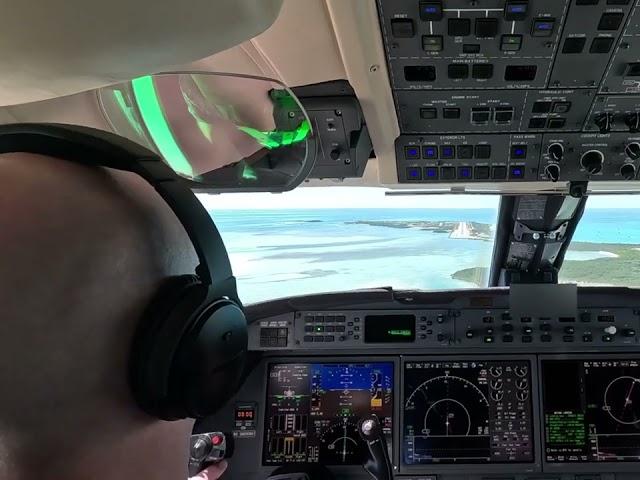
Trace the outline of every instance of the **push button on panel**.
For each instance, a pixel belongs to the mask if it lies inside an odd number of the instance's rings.
[[[429,181],[433,181],[438,180],[439,176],[438,168],[436,167],[426,167],[425,170],[425,180]]]
[[[549,113],[551,111],[552,107],[552,102],[538,101],[539,102],[535,102],[532,109],[532,113],[537,114],[545,113]]]
[[[443,159],[453,159],[455,156],[455,151],[454,147],[449,145],[445,145],[440,147],[440,157]]]
[[[439,52],[443,50],[443,37],[439,35],[424,35],[422,38],[422,42],[423,50],[427,52]]]
[[[520,165],[510,166],[510,178],[513,179],[524,179],[525,175],[525,167]]]
[[[605,31],[615,31],[619,29],[622,22],[624,18],[624,13],[620,12],[607,12],[602,14],[600,21],[598,25],[598,30]]]
[[[407,176],[407,180],[412,181],[418,181],[422,180],[422,169],[419,167],[408,167],[406,171]]]
[[[438,157],[438,148],[435,146],[427,146],[423,147],[423,158],[431,160],[439,158]]]
[[[613,46],[614,38],[610,37],[597,37],[593,39],[590,49],[590,53],[605,54],[610,52]]]
[[[528,12],[528,2],[523,0],[508,0],[505,5],[505,9],[504,14],[505,20],[510,21],[518,21],[526,19]]]
[[[562,53],[567,54],[580,54],[583,50],[586,43],[586,37],[571,37],[566,39],[563,48]]]
[[[566,119],[564,118],[551,118],[548,123],[548,127],[551,129],[560,129],[565,127],[566,123]]]
[[[499,124],[507,124],[512,122],[514,114],[514,109],[511,107],[497,107],[495,110],[494,121]]]
[[[472,77],[475,79],[491,79],[493,76],[494,68],[493,64],[475,64],[472,68]]]
[[[471,122],[475,124],[487,124],[491,117],[491,108],[477,107],[472,109],[471,116]]]
[[[492,168],[492,179],[497,180],[502,180],[506,179],[507,175],[507,170],[506,166],[497,166]]]
[[[498,20],[495,18],[477,18],[475,24],[475,36],[481,38],[492,38],[496,36],[498,32]]]
[[[427,107],[425,108],[421,108],[420,111],[420,115],[421,119],[428,120],[437,119],[438,115],[438,111],[436,108],[432,107]]]
[[[391,19],[391,25],[392,35],[396,38],[411,38],[415,36],[415,25],[413,19]]]
[[[555,23],[555,19],[551,18],[542,18],[534,20],[532,28],[532,36],[537,37],[548,37],[552,35],[554,30]]]
[[[420,159],[421,157],[420,152],[420,148],[416,146],[409,146],[405,147],[405,159],[409,160],[413,160]]]
[[[490,159],[491,157],[491,145],[477,145],[475,148],[475,155],[477,159]]]
[[[457,147],[457,155],[458,159],[472,159],[474,155],[474,147],[471,145],[461,145]]]
[[[458,167],[458,179],[462,180],[466,180],[474,178],[473,177],[473,171],[472,167],[469,167],[466,166],[462,167]]]
[[[419,2],[420,16],[421,20],[426,21],[438,21],[442,20],[443,16],[443,10],[442,1],[430,0],[422,0]]]
[[[485,180],[490,178],[490,168],[487,166],[477,166],[479,167],[475,167],[475,178],[478,180]]]
[[[510,35],[502,35],[501,40],[501,51],[517,51],[521,50],[523,40],[522,35],[514,35],[508,34]]]
[[[514,145],[511,147],[510,154],[510,158],[513,159],[525,159],[527,156],[527,145]]]
[[[448,67],[448,77],[451,79],[465,79],[469,77],[469,66],[465,64],[450,64]]]
[[[570,111],[572,104],[571,102],[555,102],[553,105],[553,113],[566,113]]]
[[[461,115],[461,113],[460,108],[449,107],[445,107],[443,110],[443,118],[446,119],[459,119]]]
[[[442,180],[454,180],[456,177],[456,169],[453,167],[442,167],[441,170],[440,175]]]
[[[471,31],[471,23],[470,19],[466,18],[450,18],[448,21],[448,36],[466,36],[470,35]]]

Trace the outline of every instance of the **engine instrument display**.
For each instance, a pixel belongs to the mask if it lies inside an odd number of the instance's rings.
[[[267,391],[267,399],[263,461],[264,465],[279,465],[293,463],[320,463],[324,465],[361,465],[365,447],[357,431],[357,424],[361,417],[372,413],[378,415],[390,446],[391,440],[393,401],[393,363],[352,363],[272,364],[269,369]]]
[[[402,432],[403,440],[403,460],[406,465],[435,464],[455,464],[522,463],[534,461],[532,414],[531,367],[529,360],[497,361],[439,361],[410,361],[404,364],[404,396]]]
[[[542,360],[543,404],[545,431],[545,456],[547,462],[640,462],[640,360]]]

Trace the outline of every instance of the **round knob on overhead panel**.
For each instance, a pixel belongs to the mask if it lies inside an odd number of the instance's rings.
[[[625,148],[625,154],[630,158],[635,160],[636,159],[640,158],[640,143],[638,142],[632,142],[628,144],[627,144]]]
[[[634,180],[636,177],[636,168],[634,164],[626,164],[621,167],[620,172],[621,175],[624,179],[629,180]]]
[[[580,162],[582,166],[588,173],[592,175],[600,173],[602,170],[605,158],[603,153],[598,150],[591,150],[584,153],[581,158]]]
[[[628,127],[631,133],[636,133],[640,132],[640,112],[633,112],[635,113],[630,113],[625,116],[625,123]]]
[[[563,159],[564,153],[564,147],[562,144],[558,143],[553,143],[548,147],[548,151],[549,157],[553,160],[557,161],[561,161]]]
[[[330,158],[335,161],[339,160],[341,155],[341,151],[340,148],[334,148],[330,153]]]
[[[609,113],[602,113],[595,116],[594,121],[595,125],[599,128],[601,134],[605,134],[611,132],[611,126],[613,119],[613,115]]]
[[[617,327],[613,325],[609,326],[608,325],[605,329],[604,327],[604,332],[609,335],[616,335],[617,331]]]
[[[546,176],[553,182],[557,182],[559,180],[560,176],[560,172],[561,170],[559,165],[555,164],[550,164],[546,166],[545,171]]]

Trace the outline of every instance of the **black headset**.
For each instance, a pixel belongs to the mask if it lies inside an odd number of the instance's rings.
[[[242,380],[248,341],[247,324],[227,253],[221,237],[210,216],[192,191],[188,183],[182,179],[153,152],[127,139],[114,134],[90,128],[55,124],[15,124],[0,126],[0,153],[22,152],[46,155],[90,166],[98,166],[135,173],[151,184],[173,211],[185,229],[196,251],[199,261],[195,274],[171,277],[160,290],[149,306],[135,333],[130,358],[130,384],[137,403],[148,414],[164,420],[175,420],[188,417],[199,418],[212,414],[222,407],[238,389]]]

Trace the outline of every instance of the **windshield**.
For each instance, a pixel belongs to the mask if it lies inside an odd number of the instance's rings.
[[[383,188],[328,187],[324,188],[302,188],[279,195],[257,193],[251,194],[201,195],[200,199],[213,217],[225,241],[238,282],[239,294],[243,302],[250,303],[291,296],[388,286],[397,289],[418,289],[425,290],[470,288],[487,285],[486,271],[490,264],[500,197],[426,195],[410,196],[386,196]]]
[[[640,196],[628,195],[589,197],[584,215],[579,224],[566,256],[560,275],[560,281],[577,283],[583,285],[640,286]]]

